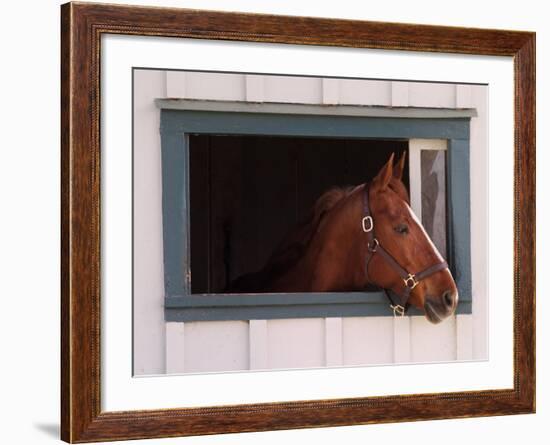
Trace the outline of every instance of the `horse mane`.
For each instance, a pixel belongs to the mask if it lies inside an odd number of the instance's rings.
[[[310,211],[307,217],[285,236],[268,260],[264,270],[275,273],[281,273],[294,265],[303,255],[311,240],[329,211],[333,209],[338,203],[351,194],[356,187],[352,186],[346,187],[334,187],[328,190],[319,197]]]
[[[264,271],[276,274],[282,273],[292,267],[303,255],[314,235],[317,231],[327,213],[331,210],[341,201],[350,195],[358,186],[350,186],[340,187],[336,186],[328,190],[318,198],[305,220],[300,223],[286,235],[267,261]],[[406,188],[401,180],[396,178],[392,177],[389,186],[400,198],[410,204],[410,199]]]
[[[349,195],[356,187],[335,187],[328,190],[318,198],[305,219],[288,232],[271,255],[265,265],[261,270],[243,275],[232,281],[225,290],[229,292],[254,292],[263,288],[276,277],[280,276],[292,268],[303,257],[308,246],[328,212]]]

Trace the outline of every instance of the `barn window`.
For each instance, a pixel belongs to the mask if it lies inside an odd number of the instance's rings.
[[[408,147],[408,140],[339,139],[302,137],[190,134],[188,138],[190,249],[191,294],[223,293],[236,278],[258,271],[267,261],[289,230],[307,218],[317,199],[328,189],[360,184],[375,176],[393,152],[400,156]],[[408,173],[404,179],[408,185]]]
[[[161,109],[164,265],[165,275],[165,319],[171,321],[225,320],[384,315],[393,315],[383,294],[375,289],[367,292],[321,293],[245,294],[225,293],[226,286],[234,279],[261,266],[287,230],[303,217],[320,194],[329,187],[363,183],[374,175],[391,153],[409,152],[404,182],[409,188],[412,206],[442,254],[446,257],[461,294],[457,313],[471,313],[470,241],[469,220],[469,122],[474,110],[396,109],[351,106],[332,108],[293,104],[256,104],[160,99],[156,103]]]

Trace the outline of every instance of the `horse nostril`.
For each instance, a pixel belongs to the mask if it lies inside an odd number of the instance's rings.
[[[444,292],[442,298],[444,303],[446,307],[451,308],[454,306],[455,299],[454,297],[454,293],[450,290],[448,290]]]

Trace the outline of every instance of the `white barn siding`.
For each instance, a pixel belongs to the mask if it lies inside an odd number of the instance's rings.
[[[184,322],[185,330],[183,339],[184,361],[184,368],[176,372],[208,372],[245,370],[249,369],[249,334],[247,321],[209,321],[205,322]]]
[[[410,317],[411,341],[410,340],[411,355],[410,360],[416,363],[446,361],[452,361],[457,359],[456,352],[456,317],[452,317],[437,325],[430,324],[424,317],[418,316]]]
[[[472,286],[473,297],[473,306],[472,335],[475,340],[472,346],[472,359],[484,359],[488,357],[488,340],[487,336],[488,302],[486,295],[486,281],[488,273],[488,262],[487,251],[484,247],[488,238],[484,224],[477,224],[472,220],[471,229]],[[471,190],[476,190],[475,198],[472,202],[472,215],[482,213],[484,214],[489,205],[487,200],[488,192],[487,178],[488,158],[488,150],[484,149],[487,142],[487,100],[486,87],[480,86],[470,86],[470,100],[471,106],[477,109],[479,117],[471,120],[470,133],[470,172]]]
[[[193,72],[189,72],[185,74],[185,97],[189,99],[218,100],[245,100],[245,76],[236,74],[224,74],[224,79],[222,83],[218,81],[219,74]],[[170,81],[170,89],[172,83]]]
[[[339,99],[338,103],[342,104],[359,105],[390,106],[392,97],[391,82],[387,81],[371,81],[355,79],[347,79],[345,80],[338,80],[339,86]]]
[[[472,264],[475,317],[464,315],[454,317],[437,326],[430,325],[423,317],[406,317],[402,319],[385,317],[320,318],[215,322],[165,323],[163,317],[162,251],[160,171],[160,141],[158,135],[158,114],[152,102],[156,97],[301,103],[460,108],[476,107],[482,118],[472,118],[471,143],[471,190],[487,190],[482,180],[486,163],[485,134],[486,93],[484,87],[402,82],[295,78],[284,76],[138,71],[136,75],[136,112],[141,114],[143,124],[135,127],[136,196],[135,241],[135,300],[135,368],[136,374],[199,372],[257,369],[311,367],[461,360],[484,358],[487,352],[485,325],[486,313],[485,284],[486,258],[475,247],[483,244],[485,222],[472,220]],[[485,193],[477,193],[472,214],[484,219]],[[155,209],[147,213],[144,208]]]
[[[268,336],[267,320],[251,320],[248,322],[249,326],[249,346],[250,358],[249,362],[250,364],[249,368],[252,370],[268,369]]]
[[[185,323],[171,322],[166,322],[166,361],[165,368],[167,374],[176,374],[185,372]]]
[[[411,361],[411,317],[402,317],[400,318],[394,318],[393,321],[394,334],[393,339],[393,363],[407,363]]]
[[[269,102],[300,103],[321,103],[322,99],[322,79],[313,79],[302,77],[278,76],[266,76],[264,79],[264,101]]]
[[[314,318],[308,318],[304,319],[295,319],[267,320],[267,327],[268,368],[274,369],[281,368],[301,368],[320,367],[325,366],[325,345],[324,341],[325,331],[325,326],[324,319]]]
[[[456,104],[456,85],[448,84],[439,84],[416,82],[410,82],[408,85],[409,106],[418,107],[445,108],[455,108]]]
[[[162,235],[160,144],[159,126],[160,122],[159,112],[154,103],[154,99],[165,95],[165,73],[149,70],[135,72],[134,95],[134,114],[140,117],[141,124],[134,127],[134,199],[134,253],[133,257],[134,277],[134,333],[134,375],[150,374],[162,374],[166,372],[165,363],[166,332],[164,325],[164,299]]]
[[[395,82],[391,82],[391,107],[405,107],[409,106],[409,86],[407,82],[393,81]]]
[[[350,317],[348,318],[343,318],[343,324],[342,347],[343,351],[344,365],[382,364],[393,362],[394,327],[394,320],[390,317]]]

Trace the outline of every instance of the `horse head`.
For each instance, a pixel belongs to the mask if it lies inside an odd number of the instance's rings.
[[[391,291],[400,297],[406,294],[407,303],[422,310],[429,321],[437,324],[454,313],[458,302],[458,292],[456,284],[445,262],[410,206],[409,195],[402,181],[405,155],[394,165],[393,154],[369,185],[364,190],[366,194],[366,206],[372,219],[363,222],[363,228],[367,250],[367,273],[369,282]],[[373,231],[368,230],[371,223]]]

